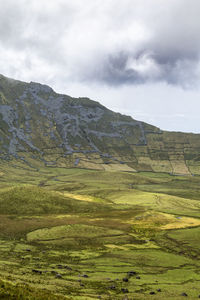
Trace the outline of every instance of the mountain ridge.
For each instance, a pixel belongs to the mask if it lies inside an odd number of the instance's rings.
[[[85,97],[81,98],[74,98],[67,95],[57,93],[49,86],[33,82],[28,83],[8,78],[0,74],[0,163],[5,162],[24,163],[36,169],[40,164],[50,167],[74,167],[104,170],[143,171],[165,172],[175,174],[200,174],[200,134],[176,132],[169,132],[161,130],[157,127],[110,110],[98,102]]]

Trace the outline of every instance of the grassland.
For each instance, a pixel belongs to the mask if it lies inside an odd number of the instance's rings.
[[[0,164],[0,299],[73,299],[78,300],[93,299],[182,299],[188,295],[188,299],[197,299],[200,294],[200,252],[199,247],[200,225],[200,176],[173,176],[165,173],[108,171],[100,171],[80,169],[48,168],[33,169],[16,162],[12,164],[5,163]]]

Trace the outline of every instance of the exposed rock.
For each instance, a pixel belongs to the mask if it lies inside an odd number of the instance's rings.
[[[183,296],[187,297],[188,296],[187,293],[184,292],[180,295]]]
[[[109,287],[109,289],[114,290],[117,288],[113,285]]]
[[[153,295],[157,294],[153,291],[152,291],[148,294]]]
[[[42,272],[41,270],[33,269],[32,270],[33,273],[40,274],[41,276]]]
[[[127,288],[123,288],[120,290],[124,293],[129,293],[129,290]]]

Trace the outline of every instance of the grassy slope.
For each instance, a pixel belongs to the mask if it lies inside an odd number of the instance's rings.
[[[200,279],[198,242],[200,219],[200,202],[199,177],[182,177],[151,173],[109,172],[79,169],[45,168],[37,172],[19,166],[14,168],[5,164],[0,170],[0,270],[1,274],[0,295],[1,299],[59,299],[55,294],[63,295],[67,299],[96,299],[100,296],[104,299],[122,299],[126,294],[132,299],[183,299],[182,293],[187,293],[190,299],[197,299],[200,292],[198,285]],[[129,271],[135,271],[138,275],[128,276]],[[128,282],[124,282],[122,278],[128,278]],[[156,292],[152,296],[149,292]]]

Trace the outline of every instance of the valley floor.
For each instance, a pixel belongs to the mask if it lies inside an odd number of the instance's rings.
[[[45,168],[34,170],[18,165],[5,164],[0,166],[0,299],[117,299],[182,299],[188,295],[188,299],[198,299],[200,294],[200,250],[199,246],[200,228],[200,176],[174,176],[162,173],[155,173],[109,172],[79,169]]]

